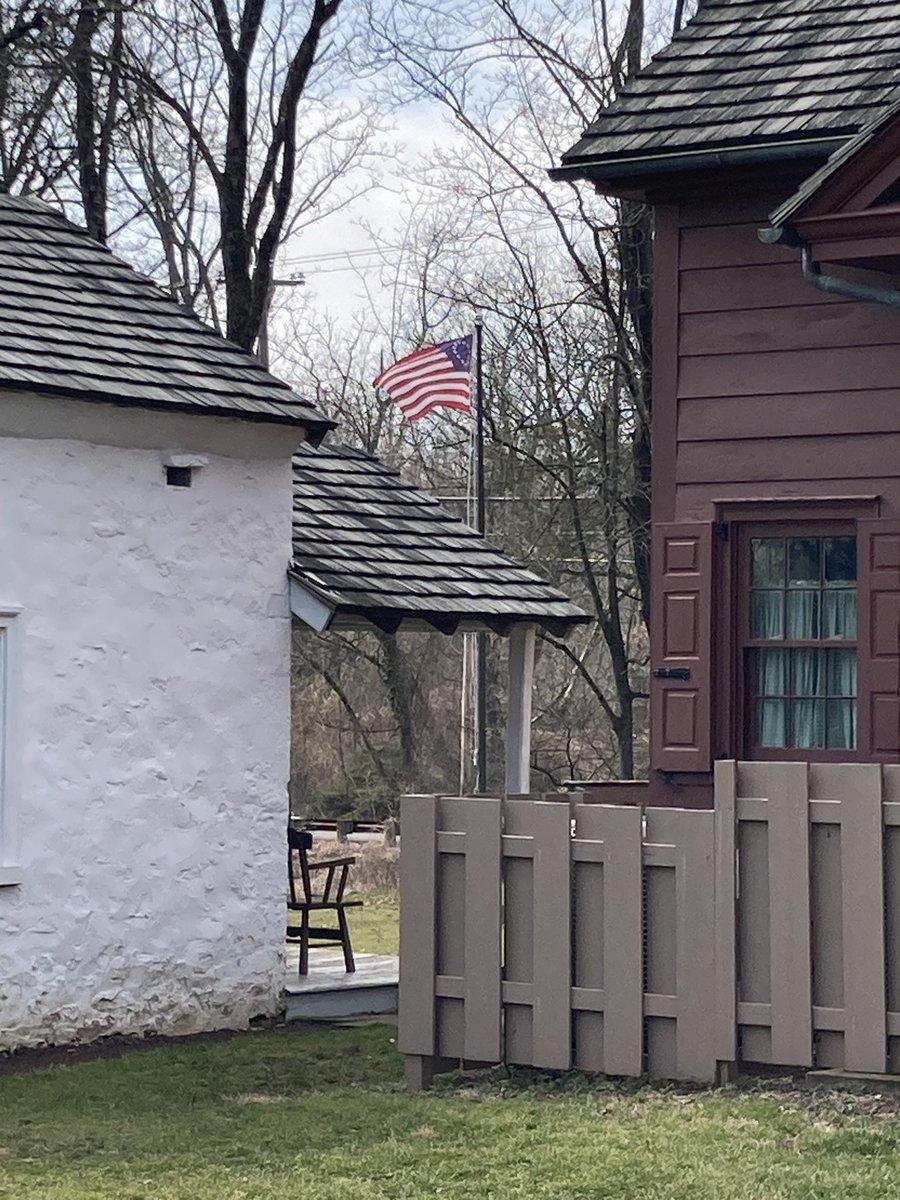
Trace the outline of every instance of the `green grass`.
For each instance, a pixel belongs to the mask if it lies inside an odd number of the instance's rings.
[[[900,1194],[900,1126],[897,1109],[884,1099],[810,1096],[773,1085],[762,1091],[688,1092],[647,1087],[621,1088],[576,1076],[543,1079],[522,1075],[508,1081],[500,1071],[480,1080],[452,1079],[432,1095],[408,1096],[402,1091],[391,1027],[259,1032],[224,1042],[186,1044],[0,1079],[0,1198],[49,1200],[421,1200],[742,1200],[887,1200]]]
[[[382,888],[351,895],[351,899],[363,899],[364,907],[347,911],[354,953],[371,953],[397,955],[399,947],[399,895],[396,889]]]

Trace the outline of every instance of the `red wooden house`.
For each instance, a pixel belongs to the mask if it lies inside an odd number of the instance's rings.
[[[655,802],[702,807],[711,802],[714,759],[898,762],[900,750],[900,107],[894,107],[900,63],[900,3],[790,0],[706,0],[699,13],[566,154],[557,177],[588,179],[604,194],[646,200],[655,210],[653,478],[654,599],[652,621],[651,784]]]

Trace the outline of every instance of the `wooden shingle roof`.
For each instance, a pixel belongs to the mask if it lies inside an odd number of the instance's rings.
[[[0,389],[17,389],[141,407],[195,411],[253,420],[304,425],[314,440],[335,425],[261,366],[254,356],[226,340],[55,210],[31,199],[0,194]]]
[[[765,146],[776,156],[824,156],[867,123],[897,95],[900,78],[900,0],[705,0],[696,16],[636,77],[610,107],[600,112],[580,141],[563,156],[563,173],[591,167],[591,172],[609,178],[671,169],[677,159],[681,168],[694,156],[697,165],[718,165]]]
[[[302,445],[294,458],[293,575],[336,617],[362,620],[392,631],[402,620],[423,622],[450,633],[460,625],[482,624],[503,632],[511,623],[528,621],[560,631],[590,619],[566,596],[486,542],[482,536],[449,513],[438,501],[406,483],[398,473],[368,454],[329,442],[316,449]]]

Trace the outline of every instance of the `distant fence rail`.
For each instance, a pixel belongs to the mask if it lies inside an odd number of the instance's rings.
[[[882,1072],[900,1067],[900,767],[873,765],[717,764],[714,811],[642,808],[630,784],[625,804],[589,803],[578,794],[546,800],[415,796],[402,801],[400,1039],[412,1085],[426,1084],[433,1070],[461,1062],[503,1062],[555,1069],[574,1067],[616,1075],[712,1081],[724,1067],[747,1063]]]

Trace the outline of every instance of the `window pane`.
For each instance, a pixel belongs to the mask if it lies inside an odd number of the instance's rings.
[[[856,702],[852,700],[827,700],[827,747],[838,749],[856,749]]]
[[[766,649],[758,651],[757,668],[757,693],[761,696],[784,696],[787,691],[787,651],[778,649]]]
[[[826,587],[839,586],[856,581],[857,576],[856,553],[856,539],[851,537],[823,538],[824,566],[824,581]]]
[[[751,634],[753,638],[768,639],[781,639],[784,635],[784,593],[780,591],[753,591],[752,596],[752,627]]]
[[[855,650],[828,650],[827,655],[827,691],[829,696],[838,697],[852,697],[857,695],[857,658]]]
[[[791,650],[792,672],[792,693],[796,696],[817,696],[822,694],[824,690],[824,666],[822,652],[814,649]]]
[[[788,542],[788,587],[819,586],[821,577],[820,566],[820,538],[790,538]]]
[[[843,588],[823,592],[823,637],[830,639],[855,639],[857,630],[857,599],[855,590]]]
[[[792,591],[787,594],[787,636],[792,639],[815,640],[819,638],[819,601],[820,593],[816,591]]]
[[[757,706],[757,732],[759,745],[765,747],[782,748],[786,746],[785,714],[785,702],[780,700],[760,700]]]
[[[824,702],[820,700],[804,700],[794,700],[791,707],[792,727],[793,735],[791,745],[798,748],[820,748],[824,746]]]
[[[783,587],[785,579],[785,541],[780,538],[752,538],[751,543],[752,565],[752,583],[754,587]]]

